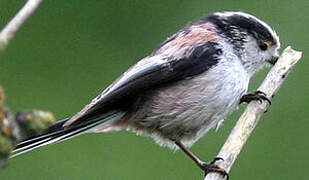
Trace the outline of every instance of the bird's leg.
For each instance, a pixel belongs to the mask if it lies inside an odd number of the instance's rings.
[[[201,160],[187,148],[179,141],[175,141],[175,144],[187,155],[195,162],[197,166],[199,166],[205,173],[205,175],[210,172],[215,172],[219,173],[225,177],[226,176],[228,180],[229,178],[229,176],[227,172],[223,169],[216,165],[215,166],[215,162],[219,160],[223,160],[223,159],[219,157],[215,157],[210,163],[207,163]]]
[[[242,96],[239,103],[240,104],[244,102],[248,103],[254,100],[256,100],[262,103],[263,100],[266,100],[270,105],[271,103],[271,101],[267,98],[265,93],[261,91],[254,91],[256,92],[249,93]]]

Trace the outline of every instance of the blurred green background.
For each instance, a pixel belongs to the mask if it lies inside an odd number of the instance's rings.
[[[230,174],[231,179],[308,179],[309,119],[309,104],[308,55],[309,0],[295,0],[283,1],[279,0],[251,1],[216,1],[194,0],[189,1],[171,0],[87,0],[45,0],[34,14],[20,30],[4,52],[0,54],[0,84],[5,88],[7,96],[7,105],[15,112],[26,109],[38,108],[52,111],[60,119],[73,115],[131,65],[151,52],[159,43],[190,21],[211,12],[226,10],[242,10],[251,13],[264,20],[274,27],[281,38],[282,49],[291,44],[295,49],[303,51],[303,58],[274,99],[271,107],[258,126],[238,158]],[[8,167],[0,172],[0,180],[29,179],[34,180],[75,179],[111,179],[115,180],[126,179],[202,179],[203,173],[181,152],[176,152],[157,146],[150,137],[140,137],[130,132],[123,131],[113,133],[84,135],[65,142],[40,149],[10,160]],[[232,114],[217,133],[213,130],[192,147],[193,151],[205,160],[211,160],[217,153],[245,106],[243,104],[238,111]],[[0,26],[4,26],[26,1],[0,0]],[[269,69],[265,69],[253,79],[250,89],[255,89]]]

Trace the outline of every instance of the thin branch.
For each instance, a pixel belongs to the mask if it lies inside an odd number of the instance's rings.
[[[3,29],[0,33],[0,48],[1,50],[4,49],[9,42],[14,36],[14,35],[21,26],[31,15],[36,9],[42,1],[43,0],[28,0],[27,2],[20,10],[15,16]]]
[[[224,169],[228,172],[231,170],[232,166],[240,152],[247,140],[259,121],[262,115],[266,112],[269,105],[267,102],[260,103],[253,100],[247,107],[236,124],[225,143],[216,157],[220,157],[224,159],[224,161],[217,162],[216,164]],[[269,99],[272,99],[279,90],[282,84],[288,75],[291,70],[301,57],[302,53],[294,50],[290,47],[287,47],[283,52],[277,63],[275,65],[270,71],[258,89],[266,94]],[[222,180],[225,178],[223,176],[216,173],[209,173],[203,180]]]
[[[39,134],[46,129],[48,125],[49,125],[55,121],[55,119],[51,113],[43,111],[37,110],[28,111],[22,112],[14,116],[4,105],[4,93],[0,87],[0,171],[7,164],[8,158],[16,143],[20,139]],[[31,15],[37,8],[42,1],[43,0],[28,0],[25,4],[8,24],[4,27],[0,33],[0,50],[3,50],[7,45],[21,26]]]

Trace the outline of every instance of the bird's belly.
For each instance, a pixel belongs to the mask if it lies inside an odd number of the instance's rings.
[[[193,78],[181,81],[166,87],[163,87],[156,90],[149,94],[149,98],[143,105],[135,117],[130,120],[133,124],[135,130],[140,132],[154,135],[157,142],[162,145],[173,146],[170,140],[180,140],[185,144],[189,146],[196,141],[219,122],[225,119],[227,115],[233,111],[237,106],[242,95],[246,93],[249,81],[249,77],[245,76],[236,67],[235,71],[231,71],[226,73],[217,72],[215,68],[211,70]]]

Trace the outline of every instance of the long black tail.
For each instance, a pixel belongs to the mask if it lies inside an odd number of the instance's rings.
[[[40,147],[48,145],[55,143],[61,142],[65,140],[69,139],[81,134],[85,133],[89,131],[95,127],[110,123],[119,118],[119,111],[112,111],[110,112],[99,116],[86,121],[84,123],[74,126],[70,128],[63,128],[63,124],[70,119],[68,118],[56,123],[52,126],[43,134],[39,136],[30,138],[23,141],[18,144],[10,158],[12,158]]]

